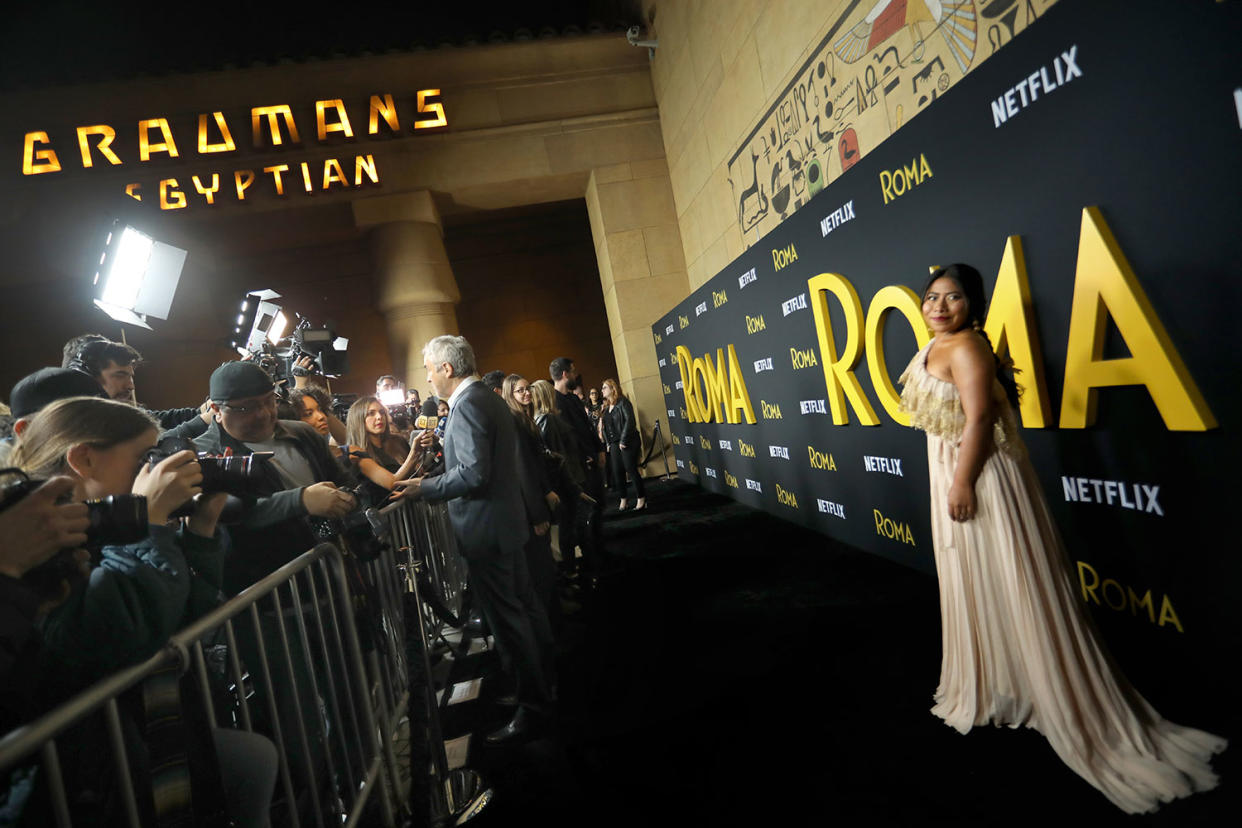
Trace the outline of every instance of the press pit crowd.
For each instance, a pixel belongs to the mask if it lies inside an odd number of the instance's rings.
[[[549,730],[555,711],[554,637],[557,626],[610,563],[600,540],[607,472],[621,509],[647,506],[639,466],[641,440],[633,407],[612,378],[585,392],[571,358],[552,359],[547,379],[532,380],[496,369],[480,376],[470,344],[462,337],[438,336],[424,348],[427,396],[387,375],[376,382],[376,395],[336,399],[305,357],[280,382],[250,358],[221,364],[206,380],[207,400],[198,405],[153,412],[140,405],[141,355],[134,348],[93,333],[66,342],[59,367],[43,367],[16,383],[0,413],[0,687],[0,737],[117,671],[150,658],[177,630],[336,533],[351,514],[404,499],[446,502],[459,552],[467,561],[475,625],[494,635],[507,686],[500,701],[516,706],[511,722],[485,738],[496,746],[523,741]],[[265,735],[220,727],[210,734],[228,816],[239,825],[266,825],[277,772],[276,748]],[[0,824],[42,824],[50,815],[35,793],[41,783],[15,775],[0,781]],[[62,753],[79,759],[78,774],[107,762],[105,746],[71,730],[57,742]]]

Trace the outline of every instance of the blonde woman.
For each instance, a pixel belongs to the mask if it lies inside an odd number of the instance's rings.
[[[63,474],[73,480],[73,501],[133,494],[145,497],[147,537],[130,543],[105,545],[96,552],[97,563],[44,618],[39,663],[39,689],[47,703],[58,702],[117,671],[151,656],[183,625],[214,606],[222,584],[224,550],[216,526],[226,494],[201,495],[202,472],[193,451],[180,451],[152,465],[146,458],[159,433],[158,423],[142,410],[121,402],[78,396],[51,403],[32,419],[10,461],[34,479]],[[228,814],[242,826],[265,826],[278,766],[274,745],[261,735],[231,729],[213,729],[210,745],[196,744],[217,753]],[[79,731],[60,746],[65,775],[72,782],[95,777],[95,757],[108,755],[103,745],[94,743],[91,731]],[[170,516],[198,494],[188,520],[178,529],[170,528]],[[71,797],[70,808],[89,810],[93,819],[101,819],[98,802]]]
[[[605,379],[601,386],[604,402],[603,426],[613,475],[614,490],[620,494],[619,510],[626,510],[628,490],[626,478],[627,472],[633,481],[636,497],[634,512],[646,508],[645,488],[638,467],[638,459],[640,451],[640,438],[633,406],[621,390],[615,379]]]

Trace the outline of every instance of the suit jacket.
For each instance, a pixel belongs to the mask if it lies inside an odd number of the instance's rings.
[[[563,394],[557,390],[557,404],[560,415],[577,436],[583,464],[593,460],[605,448],[599,439],[596,426],[591,422],[581,399],[572,394]]]
[[[530,534],[523,498],[517,426],[507,404],[480,382],[474,382],[464,389],[449,414],[444,440],[445,473],[425,480],[421,486],[422,496],[431,502],[448,501],[448,511],[461,554],[468,559],[492,557],[507,551],[520,550]]]

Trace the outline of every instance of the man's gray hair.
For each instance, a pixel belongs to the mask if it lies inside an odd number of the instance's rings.
[[[434,338],[427,343],[423,350],[424,358],[430,360],[433,365],[439,365],[446,362],[452,366],[455,377],[468,377],[476,374],[476,364],[473,349],[466,339],[460,336],[442,335]]]

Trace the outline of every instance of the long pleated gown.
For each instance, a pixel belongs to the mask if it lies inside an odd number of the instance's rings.
[[[1071,582],[1065,550],[1017,430],[1015,416],[998,381],[993,384],[993,446],[976,483],[977,516],[968,522],[954,522],[947,515],[947,494],[953,480],[965,418],[956,387],[926,372],[927,344],[903,372],[902,408],[910,414],[912,426],[927,432],[932,529],[940,595],[943,659],[933,713],[962,733],[983,724],[1033,727],[1043,734],[1063,761],[1126,813],[1152,812],[1163,802],[1215,787],[1217,779],[1209,765],[1210,756],[1226,747],[1225,739],[1164,720],[1115,668]]]

